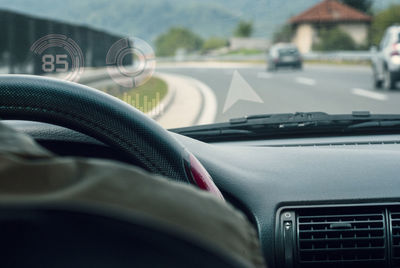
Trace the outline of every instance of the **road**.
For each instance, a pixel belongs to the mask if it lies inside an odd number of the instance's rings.
[[[157,67],[157,71],[188,76],[201,81],[213,90],[217,98],[217,113],[216,122],[226,122],[229,118],[252,114],[269,113],[303,112],[320,111],[331,113],[350,113],[354,111],[370,111],[374,113],[400,113],[400,89],[392,91],[376,90],[372,89],[371,72],[370,67],[364,66],[310,65],[306,65],[302,71],[288,70],[282,70],[272,73],[266,73],[264,65],[214,65],[208,66],[204,63],[177,66],[171,65],[162,65]],[[224,113],[222,112],[235,69],[240,74],[262,99],[264,103],[259,103],[247,101],[239,101]]]

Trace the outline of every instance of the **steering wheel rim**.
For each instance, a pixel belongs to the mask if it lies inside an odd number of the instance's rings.
[[[43,77],[27,75],[0,75],[0,119],[25,120],[44,122],[69,128],[92,137],[112,147],[124,155],[128,161],[145,169],[150,172],[162,175],[177,181],[192,182],[185,166],[185,161],[189,161],[189,154],[182,145],[165,130],[154,121],[133,107],[116,98],[95,89],[79,84]]]

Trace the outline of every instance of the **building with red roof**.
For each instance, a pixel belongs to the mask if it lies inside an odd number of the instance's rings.
[[[362,12],[335,0],[325,0],[321,2],[303,12],[291,18],[289,22],[295,30],[295,33],[292,40],[298,47],[302,53],[306,53],[312,50],[312,46],[319,41],[319,33],[321,29],[336,27],[338,27],[352,38],[356,44],[361,45],[366,43],[368,38],[368,33],[372,17]]]

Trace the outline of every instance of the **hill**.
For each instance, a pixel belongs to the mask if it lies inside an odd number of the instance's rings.
[[[13,10],[37,16],[82,24],[120,34],[137,36],[150,42],[154,41],[155,37],[172,26],[184,26],[189,28],[204,37],[217,36],[230,37],[239,19],[253,20],[255,28],[254,36],[261,37],[270,37],[274,31],[290,17],[302,11],[321,0],[289,0],[285,2],[281,0],[178,0],[171,1],[155,0],[110,0],[39,0],[0,0],[0,8]],[[391,3],[399,2],[397,0],[376,0],[373,8],[380,9],[385,8]]]

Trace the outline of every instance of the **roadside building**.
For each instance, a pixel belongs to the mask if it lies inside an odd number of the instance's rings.
[[[294,30],[292,42],[297,45],[301,53],[306,53],[311,51],[314,44],[318,42],[321,29],[327,29],[337,27],[348,34],[354,41],[358,45],[362,45],[368,42],[368,34],[372,18],[372,17],[364,13],[335,0],[325,0],[321,2],[303,12],[293,17],[289,21]]]
[[[267,39],[261,38],[244,38],[234,37],[229,39],[229,48],[230,50],[249,49],[260,50],[264,51],[269,48],[271,42]]]

